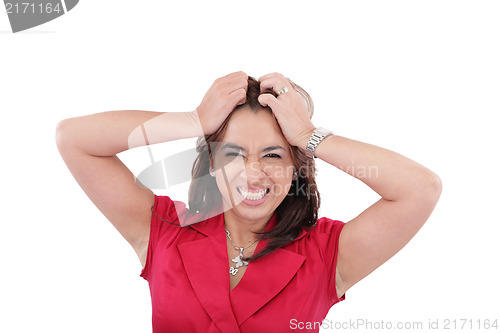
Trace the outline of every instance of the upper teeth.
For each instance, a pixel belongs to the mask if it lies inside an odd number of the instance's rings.
[[[264,197],[266,193],[267,190],[265,189],[257,191],[248,191],[247,189],[239,188],[238,188],[240,192],[246,199],[253,200],[258,200]]]

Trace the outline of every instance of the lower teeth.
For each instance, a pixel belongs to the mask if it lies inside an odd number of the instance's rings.
[[[251,200],[253,201],[258,200],[263,198],[263,196],[258,198],[253,198],[245,197],[246,199]]]

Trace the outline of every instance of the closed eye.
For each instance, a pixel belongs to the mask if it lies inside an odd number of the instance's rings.
[[[229,152],[225,155],[226,157],[233,156],[242,156],[242,155],[236,152]]]
[[[229,152],[224,155],[227,157],[232,157],[243,156],[242,154],[235,152]],[[273,153],[271,153],[266,155],[263,157],[277,158],[281,158],[281,156],[277,154]]]
[[[281,156],[277,154],[273,153],[271,153],[264,156],[264,157],[279,158],[281,158]]]

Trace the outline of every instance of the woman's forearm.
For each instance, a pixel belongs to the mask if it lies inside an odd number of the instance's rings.
[[[317,157],[360,180],[370,187],[383,198],[390,201],[411,200],[418,198],[425,200],[433,200],[439,196],[441,186],[439,177],[427,168],[399,154],[389,150],[365,143],[338,136],[332,135],[323,140],[318,146],[315,152]],[[304,150],[307,141],[303,139],[304,143]]]
[[[89,155],[98,156],[112,156],[129,149],[141,146],[200,136],[204,134],[195,112],[160,112],[129,110],[109,111],[78,117],[66,119],[60,122],[57,127],[57,137],[58,145],[70,146],[81,150]]]

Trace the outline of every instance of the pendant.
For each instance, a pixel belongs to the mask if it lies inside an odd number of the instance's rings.
[[[239,268],[239,267],[248,265],[248,262],[242,260],[243,256],[243,248],[240,248],[240,254],[235,257],[235,258],[231,260],[236,263],[235,268]]]
[[[243,260],[242,261],[243,255],[243,248],[240,248],[240,253],[231,261],[236,263],[235,267],[230,267],[229,272],[229,273],[233,275],[233,276],[237,274],[238,270],[239,267],[248,265],[248,262]]]

